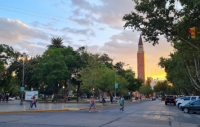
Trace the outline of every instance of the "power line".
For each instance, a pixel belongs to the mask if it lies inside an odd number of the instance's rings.
[[[25,10],[26,11],[40,14],[45,15],[47,15],[55,17],[63,18],[64,19],[69,19],[67,18],[66,18],[58,16],[47,14],[35,11],[23,9],[10,6],[6,5],[0,4],[0,6],[3,6],[7,8],[9,7],[10,8],[21,10]]]
[[[56,18],[56,20],[52,18],[45,17],[32,14],[22,12],[14,10],[7,9],[5,8],[1,8],[0,6],[0,9],[13,12],[18,13],[19,13],[31,16],[42,18],[51,20],[60,22],[64,22],[67,23],[65,21],[57,20]]]

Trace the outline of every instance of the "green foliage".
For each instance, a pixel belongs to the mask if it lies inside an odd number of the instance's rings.
[[[77,99],[77,96],[73,96],[73,97],[70,98],[72,99]]]
[[[58,37],[59,38],[52,38],[51,41],[52,45],[49,45],[46,47],[50,48],[54,48],[52,47],[57,48],[65,48],[65,46],[63,46],[63,41],[62,43],[63,39]]]
[[[14,52],[13,48],[9,46],[4,44],[0,44],[0,88],[4,88],[3,87],[7,90],[10,88],[8,88],[9,84],[10,80],[11,82],[12,76],[12,71],[7,67],[5,66],[8,66],[10,62],[11,65],[15,59],[16,61],[16,59],[18,55],[18,54]]]
[[[13,96],[17,96],[21,95],[21,84],[19,84],[19,79],[16,77],[12,78],[12,79],[9,84],[9,89],[8,90],[10,94],[11,95]]]
[[[163,82],[159,82],[161,81],[157,82],[157,83],[154,87],[154,92],[167,94],[170,95],[176,95],[177,92],[175,91],[174,86],[170,85],[166,80]]]
[[[67,49],[57,48],[51,48],[44,52],[44,53],[39,59],[39,64],[38,62],[37,69],[36,67],[34,71],[35,73],[34,78],[38,80],[40,84],[45,84],[46,86],[45,90],[54,91],[54,93],[58,93],[59,89],[63,86],[58,86],[59,83],[67,78],[70,78],[71,75],[70,72],[67,67],[66,62],[67,61],[66,56],[68,54],[64,54],[67,52]]]
[[[164,91],[162,92],[167,92],[168,88],[169,85],[167,81],[166,80],[163,82],[158,81],[156,85],[154,87],[154,91],[157,92]]]
[[[139,93],[147,96],[153,93],[153,91],[150,85],[142,85],[139,90]]]
[[[119,88],[117,90],[118,93],[123,93],[127,92],[126,89],[126,88],[128,84],[125,78],[124,78],[117,74],[114,73],[116,73],[114,69],[109,68],[105,63],[100,61],[99,59],[99,55],[91,55],[88,60],[88,65],[84,68],[82,69],[80,75],[81,73],[81,78],[83,85],[87,87],[92,90],[94,88],[103,92],[113,93],[115,89],[115,85],[114,87],[115,81],[119,84]]]
[[[193,27],[195,26],[200,27],[199,21],[200,19],[199,17],[200,13],[199,9],[200,7],[200,2],[187,0],[182,0],[178,1],[182,3],[182,9],[178,9],[177,6],[177,1],[175,0],[133,0],[136,4],[135,9],[137,11],[133,11],[129,14],[125,14],[123,18],[124,21],[126,21],[124,27],[127,28],[131,27],[138,31],[142,31],[142,35],[145,39],[145,40],[149,42],[153,42],[153,45],[158,44],[159,38],[160,35],[164,35],[164,36],[168,41],[172,41],[175,38],[180,40],[180,36],[181,37],[187,40],[188,40],[189,37],[188,28]]]

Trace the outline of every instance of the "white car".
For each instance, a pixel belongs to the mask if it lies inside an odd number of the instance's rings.
[[[183,99],[179,100],[176,102],[176,107],[177,105],[179,109],[181,105],[182,103],[182,106],[190,102],[190,101],[194,101],[199,99],[200,97],[198,96],[187,96]]]
[[[175,102],[176,102],[185,98],[185,96],[181,97],[177,97],[175,100]]]
[[[187,105],[185,104],[189,104],[195,101],[191,101],[187,103],[183,103],[179,105],[179,108],[182,108],[180,107]]]

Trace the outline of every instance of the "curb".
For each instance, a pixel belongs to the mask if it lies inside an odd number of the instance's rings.
[[[86,108],[72,108],[62,109],[48,110],[34,110],[20,111],[0,111],[0,113],[36,113],[47,112],[51,112],[66,111],[74,111],[83,110],[87,110],[90,108],[88,107]],[[103,108],[115,106],[118,106],[120,104],[111,104],[113,105],[108,105],[96,106],[96,108]],[[137,103],[139,102],[127,102],[125,104]]]
[[[58,109],[56,110],[34,110],[20,111],[0,111],[0,113],[31,113],[44,112],[50,112],[63,111],[71,111],[68,109]]]

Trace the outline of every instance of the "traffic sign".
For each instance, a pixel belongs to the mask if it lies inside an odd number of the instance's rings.
[[[21,87],[21,92],[25,91],[24,90],[24,87]]]
[[[115,88],[118,88],[118,83],[115,83]]]

